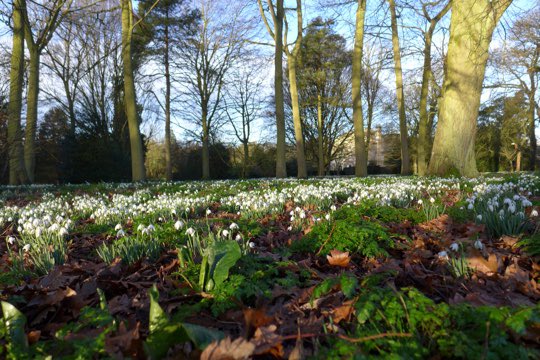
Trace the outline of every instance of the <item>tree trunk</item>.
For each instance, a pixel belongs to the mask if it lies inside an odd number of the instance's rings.
[[[37,126],[39,87],[39,76],[40,54],[37,46],[33,45],[29,45],[29,52],[30,56],[28,82],[27,103],[27,116],[25,130],[24,157],[26,170],[29,182],[34,182],[35,174],[35,143]]]
[[[445,175],[457,173],[463,176],[476,176],[478,173],[476,165],[474,146],[477,126],[477,120],[483,83],[489,48],[493,32],[501,16],[510,4],[511,0],[492,1],[488,0],[454,0],[452,6],[452,11],[449,43],[445,66],[445,75],[439,107],[438,123],[429,168],[429,173],[435,175]]]
[[[24,37],[23,16],[22,12],[25,5],[24,0],[14,0],[13,5],[13,40],[10,75],[10,89],[8,109],[8,138],[9,160],[9,184],[14,185],[23,184],[28,182],[24,161],[24,157],[22,141],[21,118],[24,69]]]
[[[430,115],[428,111],[428,104],[429,84],[433,77],[431,66],[431,49],[433,33],[437,24],[440,20],[451,8],[451,2],[449,2],[442,11],[437,14],[434,18],[430,20],[430,25],[425,35],[424,58],[423,70],[420,97],[420,104],[417,147],[417,173],[422,176],[427,174],[427,156],[431,132],[430,119]]]
[[[320,94],[318,94],[317,103],[318,127],[318,176],[324,176],[325,172],[324,154],[323,133],[323,125],[322,102],[322,98]]]
[[[210,180],[210,167],[209,160],[210,162],[209,147],[209,131],[207,121],[207,104],[203,103],[202,106],[203,107],[202,112],[202,126],[203,130],[202,139],[202,176],[203,180]]]
[[[363,120],[363,115],[361,91],[362,83],[362,64],[363,52],[364,30],[366,7],[366,0],[358,0],[358,8],[356,14],[356,25],[354,47],[353,53],[352,76],[352,97],[353,117],[354,129],[355,151],[355,176],[367,176],[367,156]]]
[[[536,88],[535,75],[531,70],[529,74],[530,80],[531,88],[529,92],[529,107],[528,111],[529,121],[529,127],[530,157],[528,170],[533,171],[535,170],[536,164],[537,142],[535,132],[536,128],[535,112],[536,104]]]
[[[246,178],[248,174],[249,156],[249,143],[246,141],[244,141],[243,144],[243,156],[244,156],[242,172],[242,178]]]
[[[287,57],[287,61],[289,73],[290,92],[291,96],[293,118],[296,146],[297,168],[298,173],[297,177],[301,179],[307,178],[307,172],[304,148],[304,142],[302,130],[302,124],[300,115],[296,71],[296,54],[292,54]]]
[[[286,169],[286,160],[285,151],[286,147],[285,132],[284,98],[283,81],[283,27],[284,11],[283,0],[277,0],[276,8],[275,41],[275,75],[274,79],[276,115],[276,130],[277,134],[276,145],[276,178],[284,178],[287,176]]]
[[[407,125],[403,81],[401,59],[397,21],[395,6],[395,0],[388,0],[390,9],[391,19],[392,36],[393,52],[395,65],[396,93],[399,117],[401,148],[401,175],[407,175],[411,173],[408,143]]]
[[[132,65],[132,54],[131,50],[133,25],[133,13],[131,0],[121,0],[122,12],[122,53],[124,72],[124,91],[125,107],[130,137],[130,143],[132,166],[132,181],[144,181],[146,178],[144,160],[144,152],[141,135],[139,127],[139,121],[137,112],[136,95],[133,70]]]
[[[165,76],[166,89],[165,98],[165,150],[166,172],[166,180],[171,182],[172,178],[172,170],[171,147],[171,109],[170,111],[171,103],[171,78],[170,74],[169,53],[169,36],[168,13],[165,28],[165,50],[164,54]]]

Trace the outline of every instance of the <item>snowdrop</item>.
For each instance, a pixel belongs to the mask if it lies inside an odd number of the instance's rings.
[[[23,250],[24,252],[28,252],[29,251],[31,246],[30,244],[27,244],[23,246]]]
[[[474,242],[474,248],[476,248],[478,250],[482,250],[484,247],[483,243],[478,239]]]
[[[177,230],[179,230],[184,227],[184,222],[180,220],[179,220],[175,222],[174,227]]]
[[[450,245],[450,250],[451,250],[455,252],[457,252],[459,249],[459,244],[455,242]]]

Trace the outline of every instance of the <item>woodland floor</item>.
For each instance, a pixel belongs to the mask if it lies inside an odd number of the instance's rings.
[[[522,239],[535,239],[536,219],[532,217],[522,234],[493,238],[466,208],[465,193],[448,189],[436,200],[444,206],[443,214],[428,221],[418,204],[405,208],[377,205],[371,202],[344,205],[345,199],[335,199],[331,220],[323,224],[308,220],[292,231],[290,214],[298,206],[292,202],[284,205],[281,213],[247,219],[215,202],[208,217],[203,210],[185,217],[186,223],[212,233],[236,223],[251,244],[250,249],[230,270],[225,281],[210,292],[198,287],[201,264],[183,265],[179,255],[180,244],[186,238],[177,239],[172,230],[155,233],[167,239],[157,256],[142,258],[128,265],[120,257],[107,265],[96,252],[101,244],[116,241],[114,226],[97,225],[91,218],[77,219],[70,230],[67,258],[64,264],[54,266],[48,274],[39,276],[32,272],[14,273],[6,238],[18,235],[15,224],[5,223],[0,235],[0,299],[10,303],[22,313],[23,341],[12,324],[4,324],[0,334],[0,358],[41,358],[48,354],[54,358],[197,358],[216,359],[269,358],[362,358],[367,357],[424,358],[533,358],[540,355],[539,254],[520,246]],[[39,204],[42,194],[38,191],[31,194],[17,193],[6,198],[3,206]],[[136,219],[124,222],[123,229],[128,235],[134,234],[140,221]],[[527,214],[539,208],[540,198],[531,195]],[[155,228],[170,229],[174,221],[156,219]],[[301,209],[315,218],[319,211],[307,205]],[[460,243],[457,256],[449,249],[452,243]],[[473,245],[478,239],[484,244],[480,250]],[[150,291],[155,284],[158,293]]]

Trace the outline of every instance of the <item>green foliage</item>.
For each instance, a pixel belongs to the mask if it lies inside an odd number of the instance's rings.
[[[117,258],[120,258],[126,264],[130,265],[144,258],[148,258],[151,260],[157,259],[162,249],[162,245],[160,241],[142,236],[129,236],[127,237],[123,237],[110,243],[104,243],[97,248],[96,251],[98,255],[105,263],[110,264]]]
[[[373,201],[366,201],[355,207],[359,215],[360,214],[380,221],[383,223],[401,223],[407,221],[413,224],[423,223],[426,219],[424,213],[412,208],[397,208],[393,206],[382,206],[378,205]]]
[[[276,262],[270,258],[266,258],[252,255],[248,255],[241,258],[236,265],[231,270],[231,274],[228,280],[213,290],[212,293],[214,297],[210,305],[212,313],[216,316],[229,309],[237,307],[240,303],[246,306],[256,306],[257,300],[263,298],[270,299],[273,291],[277,285],[285,289],[290,289],[296,286],[305,286],[307,282],[311,277],[311,273],[303,269],[299,269],[291,262]]]
[[[292,252],[317,252],[320,247],[323,246],[322,253],[327,253],[334,248],[343,251],[348,251],[366,257],[379,257],[388,255],[387,249],[391,249],[395,246],[394,242],[384,227],[378,223],[366,220],[360,215],[357,208],[353,207],[343,207],[333,213],[334,221],[328,222],[321,222],[315,225],[310,233],[291,245]]]
[[[311,300],[319,298],[324,295],[330,292],[338,285],[341,290],[346,298],[350,299],[355,296],[358,285],[358,279],[354,275],[348,274],[344,274],[332,278],[326,279],[314,288]]]
[[[518,242],[518,246],[522,248],[528,254],[532,256],[540,256],[540,233],[536,233],[532,235],[524,238]]]
[[[23,358],[28,348],[28,343],[25,331],[26,318],[16,307],[5,301],[1,301],[2,317],[2,322],[0,325],[0,339],[4,338],[7,340],[6,353],[7,358],[14,359]],[[1,349],[0,351],[0,355],[2,355]]]
[[[380,337],[353,344],[339,340],[330,340],[318,357],[323,358],[337,358],[346,354],[351,357],[362,358],[372,357],[393,358],[398,354],[400,358],[423,359],[443,354],[458,359],[474,359],[478,358],[495,359],[528,359],[539,355],[538,351],[518,344],[518,337],[525,335],[526,331],[539,321],[540,313],[540,306],[519,309],[484,307],[474,307],[464,304],[456,306],[450,306],[446,304],[437,304],[414,288],[407,288],[400,290],[384,288],[365,288],[356,305],[356,313],[358,324],[348,336],[358,338],[380,335]],[[404,334],[401,338],[395,334]]]
[[[199,282],[200,288],[210,292],[213,288],[220,285],[228,278],[230,268],[233,267],[242,256],[239,244],[235,241],[231,240],[227,241],[212,242],[205,250],[201,267]]]
[[[167,316],[158,303],[159,294],[155,285],[149,290],[150,304],[149,327],[150,334],[145,343],[145,349],[150,359],[161,359],[166,355],[169,348],[174,345],[180,343],[190,341],[199,349],[203,349],[213,341],[222,339],[224,335],[220,332],[191,324],[170,321]]]

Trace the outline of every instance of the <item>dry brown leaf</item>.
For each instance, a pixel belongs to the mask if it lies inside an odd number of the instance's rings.
[[[343,268],[348,267],[351,259],[349,255],[349,252],[342,252],[336,249],[330,251],[330,255],[327,255],[327,258],[330,265],[334,266],[345,267]]]
[[[233,341],[228,337],[218,342],[215,341],[208,345],[202,353],[200,359],[203,360],[236,360],[247,359],[251,357],[255,350],[256,345],[242,338],[238,338]]]
[[[339,324],[338,323],[343,320],[348,320],[355,311],[353,304],[353,301],[347,301],[342,305],[338,307],[332,311],[332,318],[335,324]]]
[[[502,268],[503,264],[501,259],[497,255],[492,253],[486,260],[478,250],[473,250],[467,258],[467,262],[472,269],[478,271],[485,273],[496,273]]]

